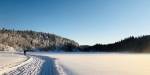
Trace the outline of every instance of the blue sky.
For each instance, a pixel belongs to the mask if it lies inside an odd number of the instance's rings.
[[[80,44],[92,45],[96,43],[111,43],[133,35],[134,36],[149,35],[150,33],[150,0],[0,0],[0,27],[11,28],[23,30],[28,29],[28,30],[32,30],[44,32],[48,32],[72,39],[76,41]]]

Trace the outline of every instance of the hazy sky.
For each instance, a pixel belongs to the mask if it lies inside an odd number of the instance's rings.
[[[150,34],[150,0],[0,0],[0,27],[12,28],[19,29],[29,29],[37,31],[47,32],[54,33],[58,35],[72,39],[76,41],[80,44],[87,44],[91,45],[97,43],[111,43],[132,35],[137,36]]]

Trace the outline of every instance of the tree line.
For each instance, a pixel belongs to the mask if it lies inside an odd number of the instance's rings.
[[[71,51],[79,46],[80,45],[76,42],[72,40],[59,36],[58,36],[54,34],[40,32],[36,32],[31,30],[21,30],[23,31],[19,30],[9,29],[2,28],[1,30],[0,28],[0,44],[11,47],[18,51],[27,50],[45,50],[43,51],[57,50],[55,49],[66,51]]]
[[[124,39],[120,41],[110,44],[96,44],[92,46],[88,46],[80,47],[80,51],[87,52],[150,52],[150,35],[144,35],[146,36],[134,37],[132,36]]]

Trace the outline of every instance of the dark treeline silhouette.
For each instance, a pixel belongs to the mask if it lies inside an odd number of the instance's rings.
[[[12,30],[3,28],[1,29],[0,30],[0,48],[1,52],[3,50],[7,50],[11,48],[12,49],[13,47],[13,49],[18,51],[27,50],[42,50],[46,51],[59,49],[58,50],[72,51],[75,47],[76,48],[79,46],[78,43],[72,40],[58,36],[54,34],[39,32],[37,32],[29,30],[19,31],[21,30]]]
[[[150,35],[145,35],[147,36],[136,37],[130,36],[132,37],[126,38],[123,40],[110,44],[97,44],[93,46],[84,46],[80,47],[80,51],[87,52],[150,52]]]

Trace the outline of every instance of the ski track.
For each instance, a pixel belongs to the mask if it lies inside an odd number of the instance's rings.
[[[41,60],[41,59],[37,57],[31,56],[32,59],[33,57],[32,61],[29,62],[21,66],[16,68],[16,69],[11,71],[7,73],[4,74],[6,75],[37,75],[39,73],[40,67],[41,67],[43,62],[45,61],[43,60]]]
[[[55,60],[56,59],[45,56],[40,56],[41,59],[45,61],[43,63],[40,71],[39,74],[36,75],[59,75],[55,66]]]
[[[57,63],[56,60],[56,59],[45,56],[31,56],[29,57],[33,59],[32,60],[22,65],[20,64],[22,66],[19,66],[12,70],[7,73],[2,74],[4,75],[65,75],[65,74],[62,69],[59,65],[58,61]]]

